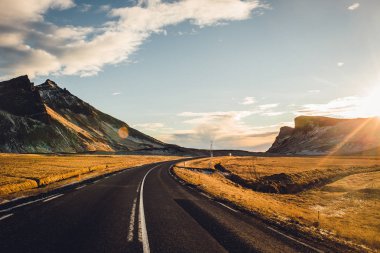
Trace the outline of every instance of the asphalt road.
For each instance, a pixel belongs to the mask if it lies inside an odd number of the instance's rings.
[[[0,209],[0,253],[13,252],[167,252],[304,252],[321,252],[329,250],[320,245],[297,238],[271,227],[255,218],[209,198],[192,189],[182,185],[170,175],[169,168],[173,161],[157,165],[148,165],[138,168],[126,170],[120,173],[78,186],[78,187],[28,202]]]

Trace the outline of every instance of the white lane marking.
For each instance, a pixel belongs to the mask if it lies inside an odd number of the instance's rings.
[[[315,251],[320,253],[324,253],[324,251],[318,249],[312,246],[302,242],[281,232],[277,230],[270,227],[266,227],[269,229],[283,236],[300,244]]]
[[[138,219],[138,241],[141,242],[142,242],[142,234],[141,221],[141,217],[139,214]]]
[[[128,234],[128,240],[129,242],[133,241],[134,233],[135,216],[136,202],[137,199],[135,198],[133,202],[133,204],[130,218],[130,222]]]
[[[80,186],[74,189],[78,190],[83,188],[87,186],[88,185],[84,185]]]
[[[237,210],[230,207],[220,202],[216,202],[219,204],[234,212],[239,212]]]
[[[105,179],[109,178],[109,176],[106,176]]]
[[[210,199],[212,198],[208,195],[202,192],[199,193],[201,194],[207,198]]]
[[[51,197],[47,199],[43,200],[43,202],[47,202],[60,197],[64,195],[65,194],[58,194],[58,195]]]
[[[12,212],[11,214],[5,215],[0,217],[0,221],[5,219],[13,215]]]
[[[101,180],[97,180],[93,182],[94,184],[100,181]]]
[[[13,207],[7,208],[9,209],[0,210],[0,213],[5,212],[7,212],[17,208],[31,204],[45,199],[49,198],[53,196],[56,196],[56,194],[54,195],[43,198],[35,200],[21,204],[17,205]]]
[[[141,184],[141,182],[140,182],[136,191],[138,194]]]
[[[145,253],[149,253],[150,251],[148,237],[146,226],[145,216],[144,212],[143,197],[143,192],[145,180],[148,174],[154,169],[160,165],[157,165],[149,170],[145,175],[141,183],[140,195],[139,204],[139,233],[139,237],[141,233],[141,238],[143,246],[143,252]]]

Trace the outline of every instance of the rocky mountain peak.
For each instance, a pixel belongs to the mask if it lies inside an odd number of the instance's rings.
[[[49,79],[48,79],[42,84],[41,84],[37,86],[41,89],[60,89],[60,87],[53,81]]]
[[[0,82],[0,110],[10,113],[17,116],[26,117],[37,120],[47,123],[49,122],[49,118],[39,93],[32,82],[31,83],[27,75],[25,75],[6,81]]]
[[[64,88],[60,88],[54,81],[48,79],[40,85],[34,86],[26,75],[0,83],[0,152],[36,152],[40,153],[63,152],[122,152],[149,149],[165,149],[167,145],[128,126],[128,124],[98,110],[94,107],[72,94]],[[121,129],[125,129],[128,134],[120,134]]]

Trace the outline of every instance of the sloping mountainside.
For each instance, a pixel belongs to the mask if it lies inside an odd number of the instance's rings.
[[[57,84],[50,80],[38,86],[34,86],[26,76],[21,76],[8,81],[0,82],[0,152],[39,153],[66,152],[72,153],[79,152],[104,151],[110,152],[138,150],[150,148],[159,149],[169,146],[130,127],[125,123],[100,111],[73,95],[65,89],[61,89]]]
[[[378,118],[339,119],[326,117],[312,116],[300,116],[295,119],[295,127],[282,127],[275,141],[271,147],[267,152],[278,154],[293,154],[316,155],[334,154],[338,155],[347,154],[375,154],[380,147],[380,119]]]

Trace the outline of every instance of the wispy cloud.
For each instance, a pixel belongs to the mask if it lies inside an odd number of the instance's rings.
[[[179,143],[189,143],[190,146],[206,148],[210,140],[214,140],[217,148],[221,148],[232,149],[241,148],[253,150],[259,150],[253,147],[260,146],[261,151],[265,150],[271,145],[277,134],[280,127],[279,125],[256,127],[251,126],[245,121],[251,116],[261,112],[257,110],[255,111],[238,111],[200,112],[183,112],[178,114],[179,117],[184,118],[183,123],[188,124],[191,128],[186,130],[176,131],[166,136],[167,140]]]
[[[256,101],[254,97],[245,97],[241,103],[240,101],[240,104],[245,105],[250,105],[256,103]]]
[[[101,5],[100,7],[99,5],[98,11],[101,12],[107,12],[111,10],[112,9],[110,5]]]
[[[338,61],[337,66],[340,67],[344,66],[344,62],[339,62]]]
[[[347,9],[351,11],[356,10],[358,7],[359,9],[360,4],[359,3],[355,3],[349,6],[348,7]]]
[[[269,117],[282,115],[286,113],[287,112],[282,112],[279,111],[275,112],[264,112],[260,114],[263,116],[269,116]]]
[[[324,104],[307,104],[302,106],[295,114],[298,115],[321,116],[330,116],[349,117],[353,115],[353,112],[357,111],[357,109],[362,103],[363,99],[358,97],[352,96],[346,97],[338,98]]]
[[[274,108],[278,107],[279,104],[275,103],[273,104],[267,104],[261,105],[258,107],[262,110],[265,110]]]
[[[149,122],[147,123],[142,123],[133,125],[133,127],[140,129],[153,131],[157,131],[160,130],[166,126],[162,123],[156,122]]]
[[[92,5],[90,4],[82,4],[79,6],[79,10],[82,12],[88,12],[92,7]]]
[[[117,92],[112,93],[113,96],[121,95],[123,93]]]
[[[312,90],[309,90],[308,93],[320,93],[320,90],[316,89]]]
[[[0,76],[8,75],[29,74],[30,76],[54,74],[59,75],[73,75],[88,76],[97,74],[106,65],[119,63],[127,60],[129,56],[137,50],[152,33],[163,33],[165,27],[187,21],[198,27],[217,25],[221,23],[238,20],[249,19],[253,10],[261,7],[259,0],[226,0],[222,1],[206,0],[197,0],[175,1],[169,3],[158,0],[151,0],[139,1],[137,5],[115,8],[101,7],[106,12],[109,20],[99,27],[86,27],[70,25],[62,26],[45,21],[44,16],[49,9],[67,9],[76,5],[70,0],[46,0],[42,1],[36,0],[22,1],[2,0],[0,4],[0,33],[1,41],[15,41],[6,45],[0,45],[0,53],[2,57],[0,64]]]

